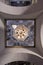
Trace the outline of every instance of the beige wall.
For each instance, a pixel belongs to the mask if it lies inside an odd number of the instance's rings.
[[[0,53],[4,48],[5,41],[4,43],[5,40],[4,39],[4,25],[1,19],[0,20]]]
[[[36,23],[36,34],[37,36],[36,36],[36,46],[37,48],[42,54],[43,55],[43,47],[42,47],[42,44],[43,44],[43,37],[42,37],[43,35],[40,34],[43,32],[43,29],[42,29],[42,32],[41,32],[41,27],[43,23],[43,13],[38,16],[37,19],[36,19],[37,23]],[[42,38],[41,38],[42,37]]]
[[[42,49],[43,47],[43,23],[42,21],[41,29],[40,36],[41,34],[41,39]]]

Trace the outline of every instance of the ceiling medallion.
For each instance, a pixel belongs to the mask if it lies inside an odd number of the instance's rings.
[[[12,25],[13,29],[13,37],[19,41],[24,41],[29,35],[30,28],[29,30],[25,25],[21,25],[15,26],[15,27],[14,29],[14,25]]]

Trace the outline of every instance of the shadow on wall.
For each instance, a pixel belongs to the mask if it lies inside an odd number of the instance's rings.
[[[30,64],[34,65],[32,63],[24,61],[16,61],[12,62],[4,65],[32,65]]]

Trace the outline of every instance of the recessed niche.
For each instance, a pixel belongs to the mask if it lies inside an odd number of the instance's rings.
[[[23,6],[27,6],[32,4],[32,0],[10,0],[9,2],[11,6],[20,6],[18,7]]]
[[[22,46],[23,47],[35,47],[35,32],[36,34],[35,29],[35,20],[27,20],[23,19],[25,20],[6,20],[5,25],[5,46],[8,47]]]
[[[17,61],[13,62],[6,64],[4,65],[32,65],[34,64],[29,62],[23,61]]]

